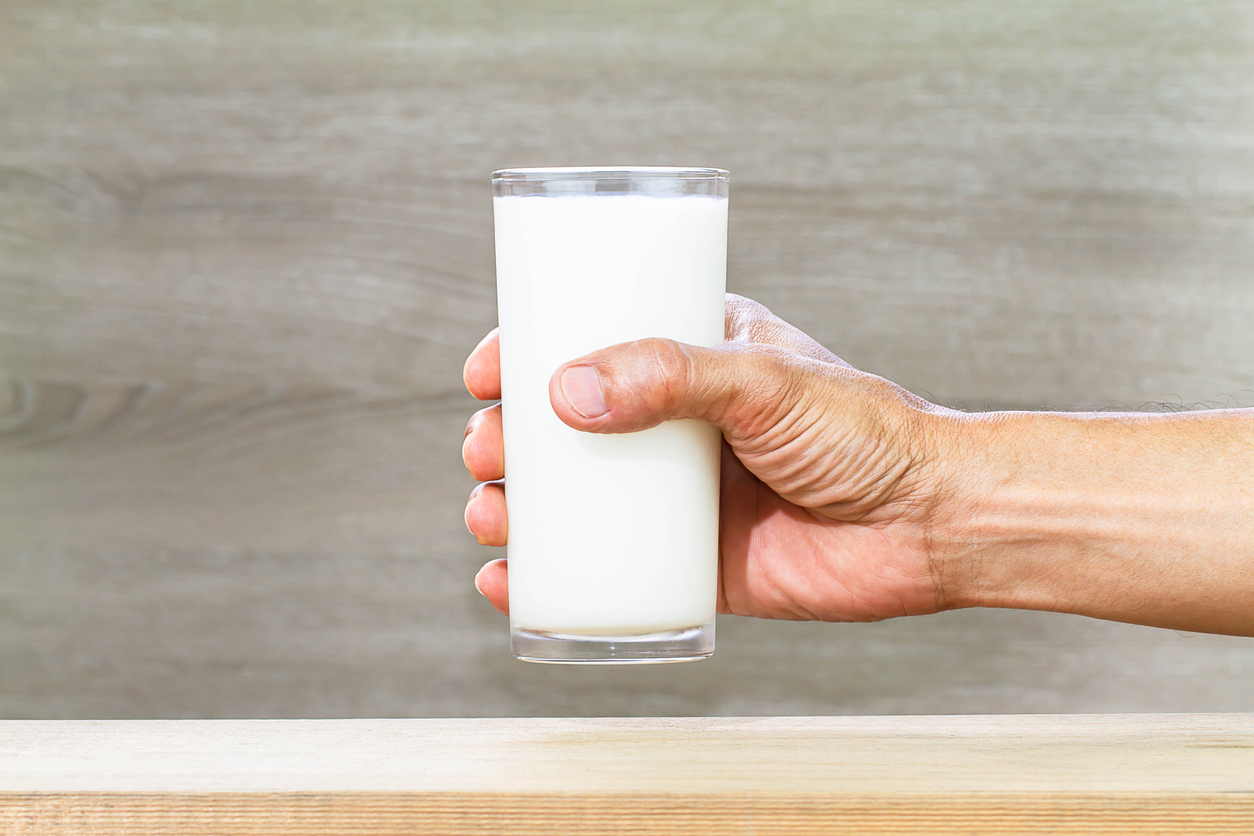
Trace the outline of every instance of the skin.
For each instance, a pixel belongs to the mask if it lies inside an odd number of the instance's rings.
[[[858,371],[754,301],[728,295],[724,345],[707,349],[655,338],[613,346],[557,368],[549,386],[553,410],[567,425],[585,432],[631,432],[679,417],[711,421],[724,432],[718,607],[721,613],[788,620],[867,621],[975,606],[1052,610],[1192,631],[1254,635],[1254,411],[1230,410],[1175,415],[1018,413],[965,414],[936,406],[877,376]],[[468,422],[462,456],[477,486],[466,508],[466,526],[484,545],[503,546],[509,538],[500,404],[478,411]],[[500,398],[499,344],[494,330],[470,354],[463,374],[470,394],[485,401]],[[496,559],[479,570],[475,585],[500,612],[508,613],[507,563]]]

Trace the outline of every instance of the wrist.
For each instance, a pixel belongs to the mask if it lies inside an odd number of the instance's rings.
[[[905,411],[906,419],[897,429],[908,446],[902,453],[912,464],[912,476],[901,495],[905,506],[913,510],[903,518],[912,520],[920,548],[926,556],[934,590],[936,612],[988,605],[993,596],[986,579],[979,576],[970,539],[972,518],[977,514],[986,479],[979,473],[980,463],[974,452],[986,446],[985,436],[990,433],[981,416],[958,412],[909,396]]]
[[[1053,607],[1041,590],[1031,591],[1016,574],[1014,541],[1022,539],[1024,533],[1005,530],[1006,507],[997,504],[1023,491],[1019,482],[1027,465],[1014,443],[1008,413],[969,414],[940,408],[928,415],[928,456],[932,490],[931,511],[928,516],[928,548],[942,610],[978,607],[1026,607],[1045,610]]]

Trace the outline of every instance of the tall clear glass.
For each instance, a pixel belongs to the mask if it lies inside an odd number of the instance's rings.
[[[559,365],[597,349],[646,337],[663,337],[709,347],[723,342],[729,176],[725,170],[635,167],[519,169],[494,172],[493,183],[509,541],[508,547],[512,650],[521,659],[540,662],[603,663],[684,661],[713,653],[718,560],[719,430],[703,422],[678,419],[638,433],[606,435],[577,432],[558,420],[549,401],[549,381]]]

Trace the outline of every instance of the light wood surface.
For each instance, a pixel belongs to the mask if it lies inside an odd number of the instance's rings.
[[[470,578],[495,551],[477,546],[462,529],[461,428],[475,404],[459,390],[462,358],[495,320],[488,172],[530,164],[656,163],[720,165],[733,171],[729,285],[766,303],[851,361],[943,402],[978,408],[1254,402],[1254,4],[1240,0],[1189,3],[816,0],[789,2],[311,2],[10,0],[0,3],[0,717],[150,717],[1254,710],[1254,646],[1249,642],[1018,613],[968,612],[915,621],[836,627],[723,620],[713,661],[649,672],[536,670],[509,658],[505,623],[474,593]]]
[[[137,833],[164,825],[169,833],[206,833],[225,826],[238,833],[783,833],[1247,833],[1254,824],[1254,715],[1128,715],[820,718],[50,722],[0,723],[0,821],[9,833]]]

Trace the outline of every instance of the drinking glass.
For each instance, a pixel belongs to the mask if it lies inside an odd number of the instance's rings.
[[[697,420],[673,420],[634,434],[595,434],[576,431],[557,419],[549,399],[549,380],[560,365],[597,349],[643,338],[660,337],[705,347],[723,342],[729,175],[720,169],[627,167],[516,169],[493,173],[497,279],[508,522],[508,566],[512,651],[521,659],[540,662],[605,663],[682,661],[706,657],[714,651],[717,578],[720,433],[716,427]]]

